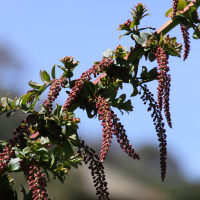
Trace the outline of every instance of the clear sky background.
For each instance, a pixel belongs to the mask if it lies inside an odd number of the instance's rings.
[[[29,88],[27,83],[30,80],[42,83],[39,78],[39,69],[45,70],[50,73],[52,67],[55,63],[60,64],[59,59],[65,56],[73,56],[82,63],[74,71],[74,78],[78,78],[82,72],[90,68],[94,62],[102,60],[102,53],[109,48],[113,49],[120,44],[127,47],[134,46],[134,42],[127,36],[119,39],[119,35],[123,34],[125,31],[117,31],[119,24],[123,24],[126,20],[131,18],[131,8],[136,4],[141,2],[148,6],[150,15],[142,20],[140,28],[150,26],[157,29],[165,23],[169,18],[165,18],[165,13],[172,5],[172,1],[167,0],[117,1],[112,0],[104,1],[78,0],[74,1],[62,0],[52,1],[54,0],[30,1],[21,0],[19,1],[1,1],[0,14],[0,44],[5,44],[12,47],[12,54],[19,57],[24,62],[25,68],[15,75],[12,71],[5,74],[4,86],[12,85],[13,89],[20,89],[21,95],[25,94]],[[195,40],[191,38],[191,50],[188,59],[185,61],[177,57],[170,57],[169,61],[170,71],[172,79],[171,86],[170,102],[172,122],[173,129],[166,127],[167,133],[168,149],[168,153],[174,157],[178,161],[184,175],[188,179],[192,181],[200,181],[200,128],[199,115],[200,111],[199,100],[199,80],[200,76],[199,59],[199,50],[200,40]],[[128,85],[124,85],[124,89],[121,93],[127,93],[127,99],[131,99],[134,107],[134,112],[121,116],[120,112],[116,112],[124,125],[131,143],[136,148],[142,145],[151,144],[158,146],[159,144],[150,113],[147,112],[147,106],[143,104],[139,97],[129,97],[133,89]],[[89,142],[96,140],[101,140],[101,130],[102,128],[98,119],[88,119],[86,113],[81,110],[76,112],[81,121],[79,132],[82,139]],[[183,42],[180,27],[177,27],[169,33],[171,37],[176,36],[178,42]],[[151,63],[143,58],[139,66],[146,66],[149,70],[157,65],[156,61]],[[156,95],[157,91],[157,80],[149,85],[150,90]],[[58,100],[59,104],[64,103],[67,97],[64,92]],[[56,71],[58,77],[62,74],[58,67]],[[190,30],[191,36],[194,30]]]

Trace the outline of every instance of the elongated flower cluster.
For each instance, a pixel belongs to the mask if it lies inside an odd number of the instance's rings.
[[[169,105],[169,99],[170,89],[171,83],[170,85],[171,79],[171,75],[167,75],[166,86],[165,84],[163,99],[163,104],[165,116],[168,124],[171,129],[172,127],[171,118],[169,108],[170,110]]]
[[[104,71],[111,66],[114,62],[112,59],[108,58],[104,58],[98,65],[92,65],[94,66],[85,72],[83,72],[79,80],[78,78],[77,81],[76,80],[75,85],[70,92],[68,97],[63,107],[63,111],[66,110],[70,109],[69,108],[73,103],[73,102],[78,95],[81,91],[83,88],[84,81],[88,81],[92,79],[91,76],[92,73],[94,76],[95,77],[100,73]]]
[[[173,5],[172,9],[173,7],[173,11],[172,15],[175,16],[177,11],[178,3],[179,0],[173,0]]]
[[[62,75],[59,79],[53,79],[52,81],[52,85],[50,86],[49,95],[48,93],[48,97],[44,102],[43,100],[44,105],[49,111],[50,115],[51,114],[53,107],[52,103],[53,103],[58,96],[61,89],[60,85],[64,84],[62,83],[66,81],[66,77],[65,79]]]
[[[44,173],[41,172],[38,162],[33,158],[31,159],[25,159],[27,158],[20,160],[20,165],[25,176],[29,184],[30,188],[31,189],[33,194],[32,198],[35,200],[47,200],[48,194],[46,194],[46,190],[45,187],[47,187],[47,186]]]
[[[144,104],[146,104],[148,100],[149,102],[148,112],[149,111],[153,110],[153,113],[151,115],[152,118],[155,126],[158,138],[158,141],[161,143],[159,144],[160,150],[160,157],[161,171],[161,175],[162,181],[164,181],[166,174],[166,167],[167,151],[167,147],[166,149],[167,144],[166,137],[167,137],[165,133],[166,131],[164,128],[164,123],[161,121],[163,120],[161,112],[157,105],[157,102],[154,100],[153,95],[149,90],[148,90],[146,85],[142,86],[141,84],[142,91],[143,89],[143,94],[141,97],[141,98],[144,102]]]
[[[24,139],[24,134],[25,132],[28,136],[30,133],[29,126],[26,119],[25,118],[22,122],[21,121],[22,125],[15,129],[13,133],[14,137],[14,138],[9,140],[10,143],[13,148],[17,143],[19,148],[21,146],[22,146],[24,142],[26,145],[26,141]]]
[[[100,117],[100,121],[101,119],[102,121],[101,125],[103,126],[102,131],[103,129],[103,134],[102,132],[103,137],[102,140],[103,140],[101,152],[100,156],[100,160],[102,163],[105,159],[107,153],[111,144],[111,138],[113,138],[112,126],[113,126],[111,113],[110,110],[110,106],[105,99],[103,99],[100,95],[96,104],[96,108],[99,110],[97,111]]]
[[[189,28],[188,27],[181,23],[180,26],[183,37],[184,43],[184,48],[185,46],[183,60],[186,61],[184,60],[188,57],[190,49],[190,43],[189,38],[190,40],[189,34],[189,30],[188,32]]]
[[[132,148],[132,146],[129,142],[128,138],[126,137],[128,137],[126,133],[126,130],[125,130],[123,125],[119,122],[117,122],[121,119],[117,118],[117,115],[113,113],[115,112],[111,110],[111,112],[112,122],[113,126],[111,130],[113,131],[113,133],[116,137],[117,142],[121,145],[120,146],[128,156],[133,158],[134,159],[138,159],[138,160],[140,159],[139,155],[135,152],[134,148]]]
[[[167,121],[169,126],[172,127],[171,122],[171,120],[169,108],[169,98],[170,86],[171,76],[166,73],[169,71],[169,67],[167,65],[168,63],[166,54],[163,48],[159,47],[158,47],[156,52],[155,54],[158,65],[158,82],[159,84],[157,90],[158,88],[158,95],[157,93],[158,99],[158,107],[161,111],[163,106],[164,108],[165,115],[167,119]]]
[[[7,144],[6,143],[6,148],[2,150],[4,151],[1,153],[0,154],[0,176],[4,171],[4,170],[7,166],[10,160],[15,157],[15,154],[13,150],[12,149],[11,145]]]
[[[117,122],[121,119],[117,118],[117,116],[110,108],[110,107],[106,100],[99,96],[96,105],[97,110],[98,108],[98,113],[102,122],[101,124],[103,127],[103,137],[102,141],[103,140],[100,158],[100,161],[103,162],[108,151],[111,143],[111,139],[113,138],[113,134],[117,137],[116,139],[120,146],[124,151],[127,154],[134,159],[140,159],[139,155],[137,154],[131,144],[129,144],[129,140],[127,139],[126,130],[125,130],[123,125],[119,122]]]
[[[102,162],[99,161],[99,157],[95,154],[95,151],[91,148],[84,144],[84,142],[83,140],[80,149],[76,152],[78,152],[80,156],[83,156],[83,160],[87,165],[89,162],[89,167],[87,167],[91,170],[91,174],[93,178],[93,182],[97,192],[95,194],[99,196],[99,200],[103,199],[106,200],[106,199],[109,200],[109,193],[107,192],[108,188],[107,189],[107,184],[104,173],[104,168]]]

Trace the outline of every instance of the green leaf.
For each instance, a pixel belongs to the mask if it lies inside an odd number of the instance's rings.
[[[140,32],[139,35],[140,33],[140,37],[144,42],[143,43],[147,41],[149,36],[152,35],[146,32]]]
[[[132,29],[136,26],[135,21],[134,19],[131,23],[130,28],[131,29]]]
[[[49,153],[48,149],[47,149],[43,147],[41,148],[36,150],[35,152],[36,154],[41,156],[46,155],[50,154]]]
[[[103,51],[103,56],[107,58],[113,57],[114,53],[112,49],[107,49],[104,53]]]
[[[31,150],[30,147],[25,147],[23,150],[24,155],[25,154],[28,154],[30,151]]]
[[[66,166],[63,166],[70,170],[71,168],[70,164],[66,161],[64,161],[64,165]]]
[[[74,155],[74,152],[69,142],[70,141],[66,141],[64,142],[63,143],[63,150],[64,158],[67,160],[69,160],[72,155]]]
[[[200,39],[200,23],[199,23],[196,29],[193,34],[193,38],[196,39]]]
[[[144,66],[142,66],[142,70],[141,77],[143,79],[147,79],[151,78],[151,75],[147,72],[147,68]]]
[[[46,85],[47,84],[43,84],[38,90],[38,92],[42,93],[46,88],[45,89]]]
[[[1,102],[3,106],[7,106],[6,105],[10,107],[12,107],[13,100],[9,98],[5,97],[3,97],[2,99],[1,97]]]
[[[39,100],[40,96],[38,96],[32,104],[31,107],[31,109],[34,109],[34,107],[37,101]]]
[[[138,94],[138,90],[137,87],[134,87],[133,91],[131,95],[131,97],[136,96]]]
[[[165,17],[171,17],[168,15],[172,13],[172,8],[171,8],[165,13]]]
[[[50,82],[51,80],[50,75],[44,70],[42,73],[42,75],[43,79],[47,82]]]
[[[54,156],[57,160],[58,159],[61,157],[63,151],[62,147],[58,145],[58,146],[55,147],[53,151]]]
[[[42,74],[42,70],[40,70],[39,74],[40,78],[42,81],[42,82],[46,83],[44,79]]]
[[[179,0],[178,3],[177,11],[178,10],[179,11],[184,9],[187,5],[185,0]]]
[[[29,83],[28,81],[29,86],[35,89],[39,89],[42,85],[36,82],[34,82],[30,81]]]
[[[10,162],[8,164],[9,171],[15,172],[19,172],[21,169],[20,163],[18,162],[20,162],[20,158],[19,157],[17,158],[11,158]]]
[[[157,77],[158,73],[157,72],[157,67],[155,67],[149,71],[149,73],[151,77],[152,78],[153,78]]]
[[[55,69],[56,65],[55,64],[52,68],[51,73],[52,78],[55,79]]]
[[[16,96],[15,99],[14,99],[12,104],[12,108],[15,109],[15,102],[17,98]]]
[[[142,38],[135,34],[131,34],[133,35],[133,37],[138,44],[142,45],[142,44],[146,41],[142,39]]]
[[[156,58],[154,53],[149,53],[148,57],[150,62],[153,62]]]
[[[131,100],[127,100],[127,101],[123,103],[120,107],[120,111],[122,109],[126,111],[126,112],[131,111],[133,111],[133,106],[131,104]]]
[[[67,162],[72,166],[76,168],[77,169],[78,168],[78,164],[72,161],[68,160]]]
[[[21,103],[21,106],[24,110],[24,108],[28,108],[26,106],[26,104],[28,100],[28,99],[32,93],[30,92],[26,95],[25,95]]]

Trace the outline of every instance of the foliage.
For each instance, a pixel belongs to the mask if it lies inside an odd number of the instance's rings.
[[[148,8],[140,2],[133,8],[131,13],[133,20],[127,20],[124,24],[120,24],[119,29],[128,31],[120,37],[131,34],[131,39],[135,41],[135,47],[131,47],[130,53],[126,47],[119,45],[113,50],[109,49],[103,53],[103,57],[101,61],[94,62],[94,65],[90,69],[83,73],[79,79],[73,80],[73,71],[81,62],[74,60],[74,56],[67,56],[61,59],[63,66],[58,65],[54,65],[51,71],[51,77],[48,72],[41,70],[39,74],[43,84],[30,81],[28,85],[32,88],[28,92],[19,98],[11,99],[8,96],[1,98],[0,110],[0,114],[6,113],[8,118],[19,109],[24,113],[29,114],[21,123],[19,127],[15,129],[14,136],[8,143],[1,141],[0,146],[0,193],[5,196],[9,190],[11,197],[8,199],[17,199],[17,193],[12,189],[13,181],[7,174],[11,172],[23,172],[30,187],[28,195],[22,185],[22,191],[26,200],[47,199],[48,195],[45,188],[47,184],[45,177],[49,178],[49,173],[53,174],[54,178],[58,178],[63,183],[72,166],[76,168],[84,162],[89,163],[95,186],[99,199],[109,199],[109,195],[104,172],[103,162],[111,145],[112,138],[116,135],[116,139],[120,146],[126,154],[134,159],[141,159],[129,142],[124,126],[119,122],[120,120],[111,108],[112,107],[118,108],[123,113],[133,111],[133,107],[130,100],[126,100],[126,93],[117,98],[117,94],[123,83],[129,83],[133,86],[132,97],[142,94],[141,98],[144,102],[149,104],[148,111],[152,112],[151,116],[153,119],[158,138],[160,150],[160,156],[161,178],[163,182],[166,175],[167,146],[165,125],[163,121],[162,112],[162,107],[169,126],[172,128],[169,99],[171,75],[169,73],[168,60],[169,56],[181,57],[182,44],[177,43],[175,37],[171,37],[162,33],[142,32],[142,30],[148,29],[155,30],[152,27],[138,28],[142,19],[150,14],[145,14]],[[188,57],[190,46],[188,28],[194,28],[193,39],[199,39],[199,22],[197,10],[198,4],[182,0],[178,1],[173,0],[173,8],[166,12],[166,16],[172,17],[172,20],[178,20],[183,34],[185,49],[184,60]],[[101,122],[103,134],[103,140],[100,159],[92,148],[87,146],[83,140],[81,141],[78,134],[78,126],[80,119],[75,116],[74,111],[79,108],[87,111],[88,118],[93,118],[97,116]],[[143,55],[151,62],[156,59],[158,66],[148,71],[145,65],[139,71],[139,62]],[[152,95],[145,83],[158,80],[158,97],[157,102]],[[53,104],[63,87],[68,95],[64,105],[57,104],[53,110]],[[49,88],[49,92],[46,99],[41,105],[40,111],[35,111],[34,108],[43,92]],[[56,78],[55,70],[56,66],[64,72],[59,78]],[[95,77],[101,73],[104,75],[91,83],[91,75]],[[53,151],[49,146],[55,145]]]

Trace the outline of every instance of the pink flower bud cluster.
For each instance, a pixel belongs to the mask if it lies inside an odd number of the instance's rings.
[[[110,110],[110,106],[105,99],[104,99],[100,96],[99,96],[96,104],[96,108],[99,110],[97,111],[100,117],[99,119],[102,121],[101,124],[103,126],[102,130],[103,130],[102,136],[103,135],[102,141],[103,139],[102,146],[100,157],[100,162],[102,162],[104,161],[108,151],[111,144],[111,138],[113,138],[113,134],[112,127],[113,126],[111,113]]]
[[[13,150],[12,152],[11,145],[7,144],[6,143],[6,148],[4,148],[2,153],[0,153],[0,176],[4,171],[4,170],[7,166],[10,160],[15,157],[15,154]]]
[[[60,91],[61,91],[61,89],[60,85],[63,86],[64,86],[63,83],[64,82],[66,81],[66,77],[65,79],[62,75],[59,79],[53,79],[52,82],[52,86],[51,84],[50,89],[48,94],[48,98],[44,101],[43,100],[44,105],[49,111],[50,115],[52,113],[53,107],[52,103],[53,103],[58,96]]]
[[[171,86],[170,81],[171,83],[171,75],[167,75],[167,78],[165,87],[163,97],[163,106],[166,119],[168,124],[171,129],[172,127],[171,118],[169,108],[170,110],[169,102],[170,86]]]
[[[111,59],[109,58],[105,58],[97,65],[92,65],[94,66],[85,72],[83,72],[80,78],[76,80],[75,85],[70,92],[68,97],[63,107],[63,110],[68,110],[69,108],[73,103],[75,99],[81,91],[83,88],[84,81],[88,81],[92,79],[91,76],[91,74],[93,74],[95,78],[97,73],[97,76],[100,73],[108,69],[110,65],[114,63],[115,62]]]
[[[169,101],[170,87],[171,75],[167,74],[168,70],[169,72],[169,68],[167,65],[168,63],[166,54],[163,48],[159,47],[158,47],[156,52],[155,54],[157,62],[159,67],[158,68],[159,72],[158,73],[158,94],[157,93],[158,99],[158,107],[161,111],[163,106],[165,114],[169,126],[172,128],[171,119],[169,108]]]
[[[45,186],[46,188],[47,186],[45,178],[45,174],[41,172],[38,162],[33,158],[31,159],[26,159],[26,158],[20,160],[20,165],[25,176],[29,184],[30,188],[31,189],[33,194],[32,198],[35,200],[47,200],[48,195],[46,192]]]
[[[89,163],[89,167],[87,167],[91,170],[91,174],[93,178],[93,182],[97,192],[95,193],[100,197],[97,199],[101,200],[102,199],[109,200],[109,193],[107,192],[108,188],[107,189],[107,184],[104,173],[104,168],[102,162],[99,161],[99,157],[95,154],[95,151],[91,148],[84,144],[84,142],[83,140],[80,149],[76,152],[81,156],[83,157],[83,161],[87,164]],[[82,153],[81,151],[82,149]]]
[[[177,11],[178,3],[179,0],[173,0],[173,5],[172,9],[173,7],[173,11],[172,15],[175,16]]]
[[[128,29],[130,29],[131,21],[129,18],[124,24]]]
[[[112,128],[111,130],[116,137],[117,142],[121,145],[120,146],[128,156],[134,158],[132,159],[136,159],[140,160],[140,159],[139,155],[135,152],[134,148],[132,148],[132,146],[129,142],[128,138],[126,137],[128,137],[126,133],[126,130],[125,130],[123,125],[119,122],[117,122],[121,119],[117,118],[117,115],[113,113],[115,112],[111,110],[110,113],[111,113],[112,121]]]
[[[14,137],[14,138],[9,140],[10,143],[13,148],[15,145],[16,144],[20,145],[22,141],[23,139],[24,141],[24,134],[25,132],[28,136],[30,134],[29,130],[29,126],[26,119],[25,118],[22,122],[21,121],[22,125],[15,129],[13,133]]]
[[[127,138],[126,131],[119,121],[120,120],[114,112],[110,109],[110,105],[108,104],[106,100],[99,96],[96,105],[97,110],[98,108],[98,113],[102,122],[101,124],[103,127],[103,131],[102,136],[103,134],[103,140],[100,158],[100,161],[103,162],[108,151],[111,143],[111,138],[113,138],[113,134],[117,137],[117,141],[120,145],[120,146],[124,151],[127,154],[134,159],[140,159],[139,155],[137,154],[131,144],[129,144],[129,140]]]
[[[148,90],[146,85],[142,86],[141,84],[142,91],[143,89],[143,94],[141,97],[141,98],[144,102],[145,105],[149,100],[149,105],[148,110],[149,112],[152,108],[153,109],[153,113],[151,115],[152,118],[155,126],[158,138],[158,141],[161,143],[159,144],[160,150],[160,157],[161,175],[162,181],[164,181],[166,174],[166,167],[167,151],[167,147],[166,149],[167,144],[166,137],[167,137],[165,133],[166,131],[164,128],[164,123],[161,121],[163,120],[161,112],[157,105],[157,102],[154,100],[153,95],[149,90]]]
[[[189,28],[188,27],[181,23],[180,26],[183,37],[184,43],[184,48],[185,46],[183,60],[185,61],[189,54],[190,48],[190,42],[189,38],[190,40],[189,34],[189,30],[188,32]]]

